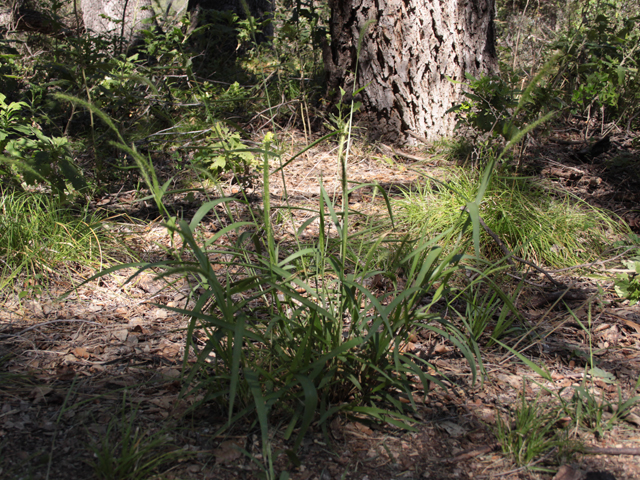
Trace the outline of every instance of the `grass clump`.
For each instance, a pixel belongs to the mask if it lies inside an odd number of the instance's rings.
[[[610,242],[611,237],[622,233],[622,229],[607,213],[584,202],[545,190],[528,178],[494,176],[480,207],[480,215],[490,229],[496,233],[514,254],[535,262],[554,267],[564,267],[590,261],[600,256]],[[460,213],[469,199],[475,197],[478,187],[477,175],[462,169],[453,169],[449,181],[430,180],[410,191],[405,191],[403,199],[396,201],[396,215],[407,231],[414,235],[431,236],[444,231],[452,224],[464,225],[468,218]],[[486,232],[482,232],[484,254],[490,258],[499,259],[503,254]]]
[[[103,480],[144,480],[155,477],[154,473],[180,458],[189,454],[172,445],[170,435],[165,431],[151,432],[137,425],[137,409],[127,412],[123,404],[121,417],[115,417],[109,422],[107,430],[101,438],[90,445],[94,458],[89,464],[93,468],[96,478]]]
[[[350,113],[336,119],[342,193],[341,201],[333,201],[321,183],[319,205],[312,218],[297,227],[296,240],[312,221],[318,224],[318,238],[306,243],[278,239],[274,233],[270,195],[270,178],[279,171],[270,165],[284,165],[273,134],[266,135],[260,149],[254,151],[262,156],[262,212],[252,210],[250,202],[232,198],[220,198],[204,203],[189,221],[170,216],[162,201],[167,186],[159,185],[152,162],[122,142],[119,146],[134,158],[170,231],[182,247],[174,259],[151,264],[133,264],[105,269],[97,277],[131,265],[140,268],[132,278],[147,268],[156,271],[159,278],[190,277],[195,304],[187,309],[170,308],[190,318],[185,355],[185,391],[200,396],[203,402],[216,402],[228,415],[227,428],[245,417],[257,421],[260,427],[265,477],[274,478],[270,430],[274,420],[284,426],[284,438],[293,442],[290,455],[294,457],[304,437],[314,424],[325,428],[330,419],[338,415],[383,422],[412,430],[412,413],[433,384],[446,388],[433,364],[405,350],[412,335],[419,330],[433,333],[454,344],[467,359],[474,380],[476,375],[476,358],[463,332],[440,315],[433,306],[442,299],[450,278],[459,267],[459,249],[466,249],[466,240],[445,250],[439,243],[450,234],[404,241],[392,264],[402,269],[407,282],[382,293],[376,289],[374,277],[392,278],[395,272],[378,270],[376,260],[380,249],[390,248],[381,237],[373,241],[361,232],[356,236],[349,214],[347,170],[351,122]],[[213,236],[202,240],[202,222],[214,215],[222,226]],[[207,337],[202,348],[191,341],[197,330]],[[248,211],[239,222],[233,212]]]
[[[568,453],[577,446],[569,439],[567,430],[558,427],[562,417],[562,410],[558,404],[547,402],[542,402],[539,397],[531,401],[525,398],[524,387],[518,402],[512,413],[504,418],[499,414],[496,418],[496,426],[494,432],[505,456],[512,458],[516,465],[533,470],[545,470],[541,464],[545,459],[549,460],[553,457],[560,457]]]
[[[0,279],[0,292],[16,283],[20,278],[37,290],[42,279],[66,271],[70,274],[75,268],[84,267],[98,269],[103,266],[104,259],[102,245],[108,238],[101,228],[100,218],[84,209],[79,215],[74,215],[71,210],[57,199],[47,194],[35,193],[13,192],[0,196]],[[27,295],[26,289],[20,295]]]

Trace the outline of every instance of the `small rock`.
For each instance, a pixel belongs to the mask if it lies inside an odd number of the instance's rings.
[[[568,465],[561,465],[557,473],[553,478],[553,480],[584,480],[584,472],[576,468],[574,468]]]

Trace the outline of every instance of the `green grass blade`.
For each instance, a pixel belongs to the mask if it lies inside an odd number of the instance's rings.
[[[498,340],[495,340],[495,342],[510,352],[514,355],[535,372],[543,378],[549,381],[552,381],[551,375],[544,369],[540,367],[520,353],[504,344]]]
[[[232,361],[230,367],[229,400],[229,423],[233,415],[233,409],[237,391],[237,387],[240,380],[240,369],[243,345],[245,334],[245,320],[244,315],[241,314],[236,317],[233,345]]]
[[[479,217],[480,217],[478,205],[476,202],[469,202],[466,207],[470,217],[472,225],[472,235],[475,253],[476,257],[480,257],[480,224]]]
[[[307,377],[303,375],[297,375],[295,377],[303,388],[304,396],[304,412],[298,435],[294,444],[294,450],[297,450],[300,446],[304,436],[309,428],[315,416],[318,404],[318,393],[312,381]]]

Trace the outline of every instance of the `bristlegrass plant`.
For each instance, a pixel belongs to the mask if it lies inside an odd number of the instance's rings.
[[[189,317],[184,363],[185,393],[203,394],[200,402],[215,402],[227,410],[227,428],[242,418],[255,418],[260,427],[266,478],[275,478],[270,427],[275,420],[284,427],[284,438],[294,440],[288,456],[293,457],[312,424],[324,429],[334,415],[385,422],[407,429],[413,428],[410,414],[425,397],[431,384],[446,388],[433,365],[406,350],[410,338],[416,331],[427,330],[454,344],[468,361],[473,379],[476,375],[476,358],[466,334],[442,317],[433,306],[442,299],[449,281],[470,241],[479,255],[479,209],[491,179],[495,162],[489,162],[472,199],[466,202],[466,220],[460,228],[443,228],[439,234],[404,238],[389,265],[403,270],[404,284],[383,292],[376,291],[369,280],[378,275],[393,277],[397,272],[380,271],[373,260],[384,239],[363,240],[363,235],[356,235],[349,220],[347,165],[351,138],[352,116],[356,105],[340,110],[334,119],[337,130],[288,159],[288,163],[320,141],[337,136],[342,189],[340,203],[334,202],[322,185],[316,216],[299,226],[297,237],[314,220],[319,226],[317,239],[309,243],[279,241],[274,234],[270,202],[270,177],[284,166],[279,152],[272,149],[273,135],[266,136],[262,147],[251,152],[263,158],[263,213],[238,222],[231,214],[211,237],[201,241],[202,221],[230,204],[251,206],[235,198],[220,198],[204,203],[189,221],[169,216],[162,202],[168,183],[159,185],[151,161],[126,144],[112,121],[91,104],[59,94],[58,99],[71,101],[90,109],[110,127],[120,140],[114,144],[132,156],[166,221],[167,230],[181,239],[181,249],[175,259],[151,264],[133,264],[106,269],[101,275],[134,265],[140,268],[132,278],[147,269],[155,270],[159,278],[190,277],[194,282],[195,305],[187,309],[170,308]],[[203,348],[192,341],[196,329],[206,335]],[[329,248],[331,238],[338,240],[339,248]],[[278,169],[271,170],[271,159],[277,160]],[[516,143],[528,130],[524,130],[511,142]],[[549,117],[544,117],[529,127],[533,128]]]
[[[449,246],[446,253],[439,243],[447,234],[407,241],[392,265],[402,267],[407,285],[381,294],[367,286],[375,275],[387,273],[376,270],[372,261],[381,241],[353,241],[348,214],[346,167],[351,122],[349,117],[337,123],[343,179],[342,205],[336,205],[322,186],[316,218],[320,233],[312,244],[278,242],[271,226],[272,212],[269,203],[270,159],[278,159],[279,153],[271,149],[272,136],[267,136],[261,149],[253,151],[263,157],[263,215],[247,221],[235,221],[231,215],[214,235],[201,242],[202,221],[220,207],[245,203],[233,198],[220,198],[203,204],[189,221],[167,217],[167,229],[181,240],[181,250],[173,260],[149,264],[135,264],[141,271],[153,268],[161,279],[187,275],[196,283],[198,295],[192,309],[171,309],[190,317],[185,355],[185,393],[203,393],[202,402],[216,402],[228,412],[228,426],[245,417],[257,418],[261,432],[266,475],[274,478],[269,429],[274,418],[285,425],[284,437],[293,440],[292,456],[313,424],[325,428],[328,421],[339,414],[385,422],[411,429],[411,412],[433,384],[445,388],[433,365],[405,350],[411,335],[417,330],[428,330],[453,343],[467,359],[474,379],[476,360],[464,334],[432,309],[446,290],[448,280],[457,269],[460,258],[456,245]],[[165,187],[156,182],[151,162],[126,145],[118,145],[135,159],[162,213],[168,212],[161,204]],[[191,341],[195,330],[203,331],[207,339],[202,349]],[[338,240],[339,248],[329,248],[330,236]],[[101,119],[101,112],[85,102],[75,101],[93,109]],[[103,275],[132,264],[104,270]],[[309,224],[309,220],[299,227],[302,232]],[[195,354],[195,364],[186,361]]]
[[[122,413],[120,417],[115,417],[110,421],[106,432],[90,447],[94,455],[94,460],[89,462],[92,467],[97,478],[101,480],[145,480],[151,478],[165,465],[189,454],[173,446],[166,431],[150,432],[136,424],[137,416],[137,411],[133,410],[127,413],[125,409],[125,397],[123,397]]]
[[[603,438],[605,432],[611,430],[626,416],[630,413],[632,408],[640,403],[640,395],[625,400],[618,385],[616,402],[606,399],[604,391],[597,392],[593,382],[595,375],[584,380],[581,385],[573,387],[574,393],[570,400],[562,402],[565,411],[573,420],[576,428],[585,428],[599,438]]]
[[[611,238],[623,233],[621,225],[605,212],[578,199],[543,189],[530,178],[508,178],[494,176],[479,210],[480,216],[508,247],[513,254],[547,266],[562,267],[588,262],[599,257],[611,242]],[[462,226],[468,217],[460,213],[469,199],[476,195],[479,183],[477,174],[461,168],[454,168],[447,182],[429,179],[412,190],[404,192],[404,198],[395,202],[395,214],[398,222],[411,234],[431,236],[444,231],[454,223]],[[505,255],[483,230],[480,235],[483,253],[489,258],[497,259]]]
[[[48,276],[52,273],[70,273],[79,266],[99,269],[103,267],[105,259],[102,246],[107,237],[102,229],[99,217],[85,210],[77,215],[72,214],[69,208],[61,205],[58,199],[50,195],[39,193],[5,193],[0,196],[0,293],[6,288],[11,287],[20,279],[25,285],[29,284],[31,289],[40,288],[40,279]],[[28,294],[27,290],[23,290],[23,295]]]
[[[564,400],[562,396],[558,394],[560,400],[566,413],[573,419],[576,428],[583,427],[591,431],[600,438],[630,412],[633,407],[640,403],[640,395],[624,400],[619,385],[617,387],[617,401],[611,401],[606,398],[604,388],[599,395],[595,383],[596,378],[599,382],[612,385],[617,383],[615,376],[610,372],[598,367],[594,357],[592,331],[592,310],[589,304],[587,313],[587,321],[583,322],[571,308],[567,307],[572,318],[583,330],[588,341],[588,358],[585,367],[585,373],[581,385],[572,387],[574,392],[569,401]]]
[[[474,263],[481,267],[470,266],[466,267],[468,274],[475,278],[463,287],[457,289],[448,299],[448,306],[456,314],[467,330],[470,341],[470,346],[476,346],[483,334],[489,333],[488,345],[492,345],[496,340],[500,340],[503,336],[514,333],[523,327],[522,317],[516,305],[516,299],[522,288],[523,282],[516,286],[512,292],[507,292],[503,285],[496,284],[492,277],[499,275],[504,270],[511,267],[506,262],[502,261],[492,265],[483,259],[473,258]]]
[[[552,456],[559,457],[575,447],[568,437],[568,432],[558,427],[558,423],[562,415],[562,410],[557,404],[541,401],[540,397],[528,401],[525,396],[524,384],[519,401],[511,415],[504,417],[497,414],[494,432],[504,454],[510,456],[519,467],[523,467],[533,470],[545,470],[537,463]]]

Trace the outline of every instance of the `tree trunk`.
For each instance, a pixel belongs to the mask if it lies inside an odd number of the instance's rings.
[[[126,43],[130,43],[134,38],[136,33],[143,29],[149,27],[144,23],[154,15],[151,0],[82,0],[82,12],[85,28],[92,33],[122,38]]]
[[[19,32],[37,32],[45,35],[62,36],[66,35],[70,33],[66,24],[69,19],[63,17],[68,15],[70,9],[62,5],[53,12],[37,1],[17,0],[0,1],[0,30]]]
[[[198,7],[202,9],[207,9],[221,11],[232,11],[241,18],[246,18],[248,13],[260,21],[272,18],[275,5],[275,0],[189,0],[189,9],[192,10]],[[260,36],[260,41],[265,40],[265,37],[269,37],[273,36],[273,25],[270,24],[265,27]],[[249,10],[245,12],[245,6]]]
[[[339,86],[349,93],[365,87],[358,97],[363,103],[363,113],[359,116],[366,126],[371,137],[394,143],[416,143],[416,139],[431,141],[441,137],[451,135],[455,126],[455,115],[444,113],[461,98],[462,86],[447,80],[465,82],[465,72],[474,75],[495,70],[497,63],[493,18],[494,12],[494,0],[330,0],[332,15],[330,28],[332,41],[324,56],[329,90],[336,91]],[[357,50],[362,32],[362,45],[358,61]],[[369,20],[374,20],[364,33],[362,29]],[[353,76],[357,62],[357,77],[354,89]]]
[[[223,11],[230,10],[244,18],[246,17],[246,13],[243,4],[244,3],[252,16],[259,18],[266,16],[271,15],[274,9],[274,0],[245,0],[243,3],[242,0],[189,0],[189,9],[193,9],[197,6],[204,9],[209,9]]]
[[[140,31],[149,28],[154,24],[162,27],[180,19],[186,11],[188,0],[82,0],[81,6],[84,24],[86,29],[94,33],[123,38],[126,45],[132,43]]]

